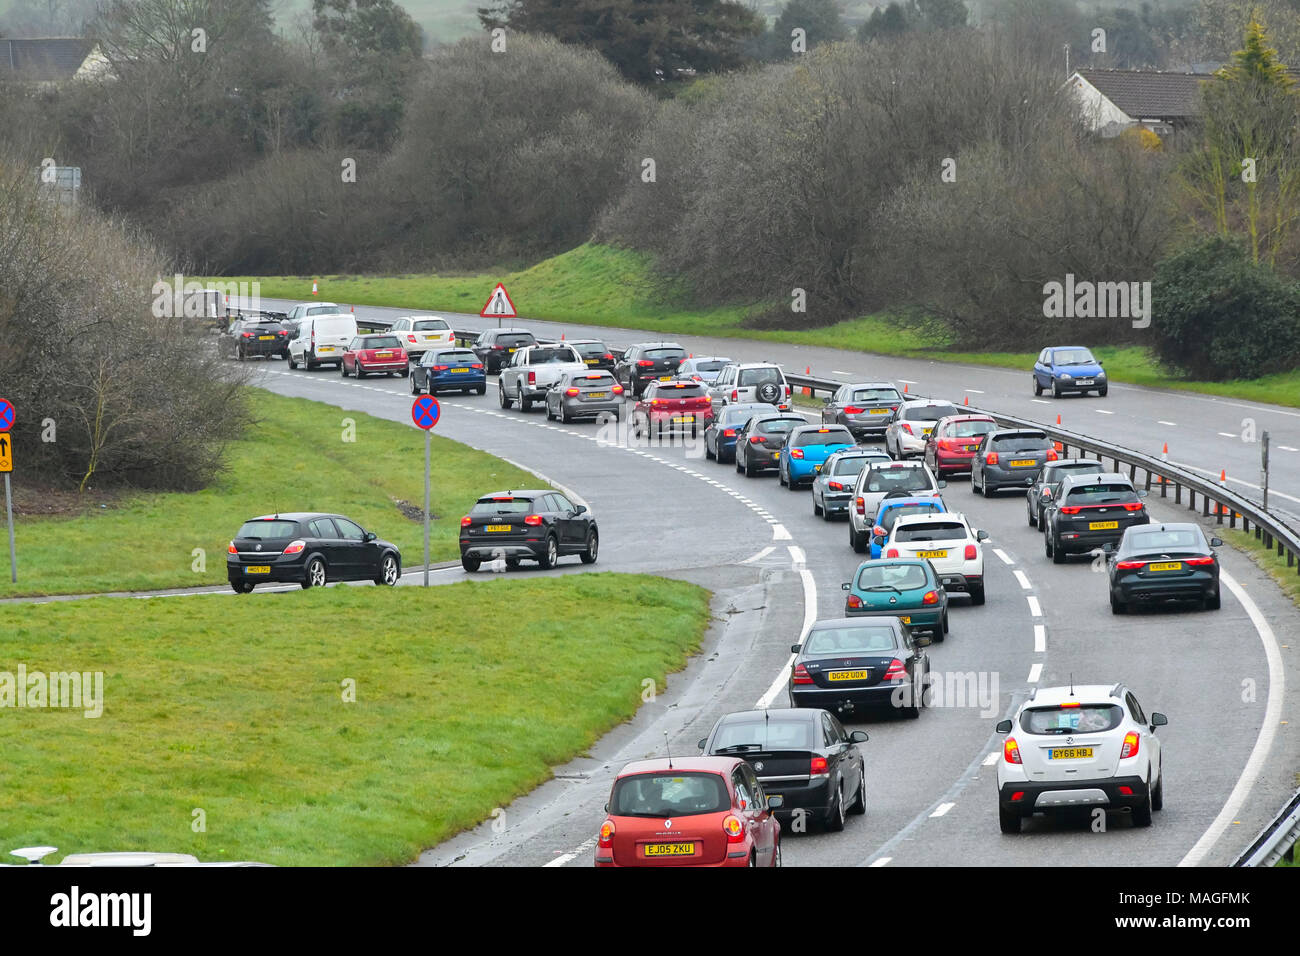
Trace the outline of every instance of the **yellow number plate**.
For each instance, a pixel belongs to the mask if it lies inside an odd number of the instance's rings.
[[[272,340],[276,339],[274,335],[259,335],[258,339],[262,341]]]
[[[1079,747],[1077,748],[1055,748],[1051,750],[1049,759],[1055,760],[1060,759],[1084,759],[1093,757],[1093,747]]]
[[[672,380],[672,376],[660,376],[658,381],[664,381],[664,382]]]
[[[451,369],[451,372],[456,373],[465,373],[470,370],[466,367],[459,367]]]
[[[489,525],[485,526],[485,532],[507,532],[512,529],[512,525],[507,524],[505,525]]]
[[[819,464],[814,466],[815,468],[815,472],[821,473],[820,472],[822,469],[822,465]]]
[[[330,352],[335,351],[335,348],[330,346],[323,346],[316,350],[321,353]]]
[[[870,414],[877,415],[882,414],[886,414],[890,411],[888,409],[880,408],[874,408],[870,410]]]
[[[851,670],[849,671],[832,671],[827,674],[828,680],[833,681],[866,680],[868,676],[869,671],[863,670]]]
[[[515,348],[508,348],[508,353],[513,353],[518,350]]]
[[[938,558],[946,558],[948,554],[948,550],[939,550],[937,551],[924,551],[918,552],[918,557],[927,559]]]
[[[587,393],[586,398],[591,399],[603,399],[607,397],[607,393],[603,392],[590,392],[592,393]]]
[[[691,856],[695,854],[695,843],[668,843],[664,844],[647,844],[644,848],[645,857],[680,856]]]
[[[672,419],[673,423],[683,423],[694,422],[695,419],[693,415],[688,415],[684,416],[674,416]]]
[[[248,574],[269,574],[271,569],[270,566],[247,566],[244,571]]]
[[[1088,525],[1090,530],[1109,530],[1118,529],[1118,521],[1100,521],[1098,522],[1092,522]]]
[[[927,437],[931,435],[933,429],[928,428],[923,430],[923,437]]]
[[[1013,467],[1018,467],[1033,466],[1037,463],[1033,460],[1012,460],[1008,463]]]
[[[586,359],[585,362],[588,365],[593,365],[597,364],[598,360],[594,359]]]
[[[1167,563],[1154,563],[1149,566],[1150,571],[1175,571],[1182,570],[1183,566],[1182,562],[1171,562]]]
[[[911,621],[911,616],[903,616],[899,615],[899,620],[904,623],[910,625]]]

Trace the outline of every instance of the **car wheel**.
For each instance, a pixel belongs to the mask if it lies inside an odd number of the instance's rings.
[[[812,496],[812,507],[814,516],[824,516],[825,513],[823,508],[818,503],[814,492]]]
[[[979,494],[979,489],[975,477],[974,471],[972,470],[970,483],[970,487],[973,494]]]
[[[1008,811],[999,806],[999,821],[1000,831],[1005,834],[1018,834],[1021,832],[1022,818],[1020,814],[1014,810]]]
[[[1041,396],[1043,389],[1036,376],[1033,377],[1033,393],[1035,397]]]
[[[501,409],[509,409],[511,406],[511,402],[507,396],[503,385],[499,382],[499,401]]]
[[[342,377],[346,378],[348,374],[345,363],[340,362],[339,369],[341,376]]]
[[[1122,615],[1128,613],[1128,606],[1126,601],[1119,600],[1113,592],[1110,595],[1110,604],[1112,613],[1116,615]]]
[[[744,465],[744,473],[746,477],[753,477],[756,473],[756,469],[754,469],[748,455],[746,455],[746,459]]]
[[[982,482],[980,490],[983,497],[987,499],[993,497],[993,491],[989,488],[986,477]]]
[[[1065,563],[1066,555],[1061,546],[1061,542],[1053,536],[1051,543],[1051,556],[1054,564],[1061,564]]]
[[[1030,527],[1037,527],[1037,518],[1035,512],[1027,504],[1027,521]]]
[[[409,366],[397,372],[393,373],[401,377],[406,377],[410,372]]]
[[[779,466],[778,471],[778,476],[779,484],[783,486],[787,484],[784,468]]]
[[[742,472],[743,470],[742,464],[740,459],[739,452],[736,452],[733,460],[735,465],[736,472]]]
[[[789,491],[794,492],[801,490],[798,481],[787,475],[787,480],[786,484]]]
[[[298,368],[298,364],[292,353],[289,353],[288,359],[288,363],[290,370]]]
[[[237,346],[236,351],[236,357],[237,361],[246,361],[246,355],[242,346]]]
[[[546,538],[545,550],[538,562],[541,569],[550,569],[554,567],[558,559],[558,543],[553,535]]]
[[[860,554],[866,552],[867,548],[867,536],[865,532],[858,532],[853,528],[851,519],[850,518],[849,533],[850,545],[855,552]]]
[[[946,610],[941,618],[939,632],[934,636],[939,643],[944,641],[949,630],[948,616]]]
[[[481,565],[481,559],[475,555],[464,554],[461,559],[464,570],[472,573],[478,571]]]
[[[531,411],[532,405],[532,401],[525,398],[522,384],[520,384],[518,391],[518,399],[521,412],[527,413]]]
[[[860,782],[856,797],[853,803],[849,808],[849,812],[855,815],[862,815],[866,813],[866,797],[865,774],[865,767],[863,766],[860,773]]]
[[[486,385],[485,383],[476,387],[475,392],[480,396],[486,394]]]
[[[592,564],[596,562],[598,550],[598,533],[594,530],[589,533],[586,548],[580,555],[582,563],[587,564]]]
[[[1062,395],[1062,391],[1057,383],[1053,382],[1052,388],[1053,394],[1054,399],[1059,399]]]
[[[970,591],[971,601],[972,605],[980,606],[985,604],[985,590],[983,584],[977,587],[972,586]]]
[[[568,424],[570,421],[567,410],[564,406],[561,406],[558,415],[559,421],[563,424]]]
[[[1161,767],[1161,772],[1155,788],[1151,793],[1151,797],[1150,801],[1152,810],[1160,812],[1163,808],[1163,772]]]
[[[412,395],[417,395],[421,393],[421,390],[417,384],[416,376],[413,373],[410,377],[410,390]]]
[[[845,825],[845,815],[842,785],[836,795],[833,805],[829,807],[824,822],[825,829],[829,832],[842,832]]]
[[[310,559],[305,571],[305,576],[301,586],[305,589],[324,586],[326,582],[326,569],[323,560],[318,557]]]
[[[545,406],[545,417],[547,421],[551,421],[555,419],[548,400]]]
[[[776,868],[782,867],[782,856],[779,835],[773,851],[773,861],[772,866]]]
[[[373,580],[376,585],[396,586],[400,577],[400,569],[394,555],[386,553],[381,562],[379,575]]]
[[[243,581],[231,581],[232,588],[236,593],[243,594],[247,594],[252,592],[255,586],[253,582]]]
[[[711,460],[717,460],[717,455],[710,449],[706,436],[705,447],[705,455],[706,459]]]
[[[1152,794],[1149,792],[1143,804],[1132,809],[1131,814],[1133,825],[1139,828],[1149,827],[1152,822]]]
[[[1099,397],[1105,397],[1108,391],[1108,387],[1104,387],[1099,389],[1097,393]]]
[[[366,374],[360,361],[357,361],[354,366],[354,375],[359,380],[365,377]],[[342,368],[342,363],[339,364]]]
[[[1204,601],[1204,608],[1207,610],[1219,610],[1221,607],[1221,594],[1217,590],[1212,597],[1207,597]]]

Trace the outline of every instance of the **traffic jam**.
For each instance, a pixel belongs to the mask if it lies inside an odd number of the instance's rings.
[[[623,767],[615,777],[591,857],[596,866],[780,866],[782,836],[812,825],[830,833],[844,830],[847,815],[865,813],[871,796],[861,750],[870,735],[843,724],[881,717],[917,720],[932,701],[931,657],[986,600],[985,551],[991,536],[966,516],[958,495],[1025,497],[1027,535],[1040,535],[1044,562],[1081,564],[1079,588],[1121,617],[1139,608],[1220,609],[1218,539],[1194,523],[1154,523],[1134,481],[1088,458],[1064,458],[1044,431],[1006,427],[963,402],[916,396],[889,380],[846,383],[820,400],[798,395],[780,365],[693,355],[674,341],[642,341],[619,351],[598,340],[543,341],[526,328],[490,329],[461,342],[439,316],[405,316],[383,332],[359,333],[355,317],[313,302],[296,318],[244,317],[234,321],[220,348],[232,359],[279,356],[306,371],[333,364],[343,376],[406,376],[414,396],[454,393],[474,402],[494,386],[500,411],[596,428],[617,425],[638,441],[689,442],[708,463],[789,489],[791,505],[845,527],[854,571],[842,585],[843,611],[793,636],[784,692],[766,708],[724,715],[691,754],[640,760]],[[1004,743],[996,765],[996,806],[1001,833],[1017,834],[1029,818],[1082,807],[1124,813],[1135,827],[1149,827],[1163,804],[1162,760],[1156,729],[1168,722],[1162,713],[1145,711],[1119,674],[1112,683],[1038,688],[997,731]],[[285,514],[250,518],[231,541],[228,568],[231,588],[244,595],[264,581],[314,587],[342,579],[397,585],[403,560],[396,547],[342,515]],[[471,574],[494,562],[549,570],[567,556],[594,565],[601,545],[597,516],[554,489],[485,489],[460,524],[461,566]],[[1075,364],[1091,357],[1083,347],[1044,348],[1034,372],[1034,393],[1066,390],[1050,380],[1054,352]],[[1065,387],[1107,392],[1097,371]],[[1105,575],[1087,573],[1093,562],[1104,563]]]

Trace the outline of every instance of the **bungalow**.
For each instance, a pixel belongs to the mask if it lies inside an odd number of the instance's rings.
[[[103,54],[97,40],[82,38],[0,38],[0,82],[11,81],[48,86],[60,84],[72,79],[94,78],[105,75],[109,68],[109,61]]]

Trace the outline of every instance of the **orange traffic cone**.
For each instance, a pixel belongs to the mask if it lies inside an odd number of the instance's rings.
[[[1058,426],[1062,424],[1061,414],[1060,416],[1059,412],[1056,418],[1056,423]]]
[[[966,406],[969,406],[969,396],[967,395],[968,396],[964,396],[964,403],[962,403]]]
[[[314,296],[318,295],[318,290],[317,283],[314,279],[313,283],[312,294]]]
[[[564,341],[565,339],[565,335],[563,332],[561,336],[561,341]]]
[[[909,389],[908,390],[908,386],[905,382],[904,387],[904,394],[907,394]]]

